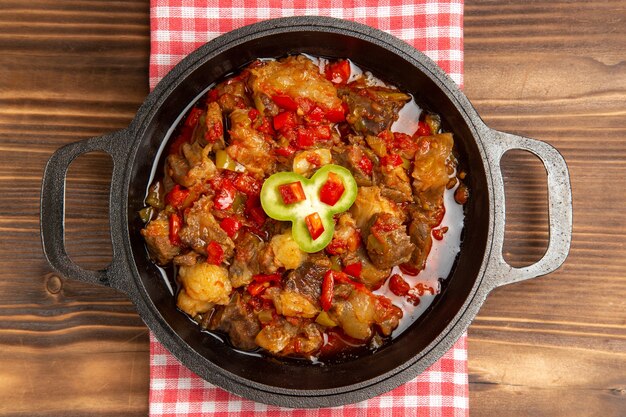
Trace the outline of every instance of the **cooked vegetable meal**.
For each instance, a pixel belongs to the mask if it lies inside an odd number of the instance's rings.
[[[448,229],[443,222],[447,206],[465,204],[470,193],[461,180],[467,175],[458,166],[452,134],[443,132],[439,115],[420,110],[412,96],[360,69],[347,60],[332,61],[298,54],[278,60],[260,59],[207,91],[184,116],[173,135],[139,215],[146,225],[141,232],[153,262],[167,269],[178,285],[176,306],[206,330],[222,334],[235,348],[278,356],[313,359],[335,358],[382,347],[407,318],[406,307],[419,305],[421,297],[434,296],[440,287],[419,279],[427,264],[432,247],[446,240]]]

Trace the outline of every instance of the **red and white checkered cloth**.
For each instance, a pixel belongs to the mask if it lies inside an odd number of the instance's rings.
[[[151,89],[178,62],[196,48],[227,31],[265,19],[298,15],[321,15],[357,21],[383,30],[407,42],[433,59],[448,73],[457,84],[462,85],[463,69],[463,0],[287,0],[151,0],[151,36],[150,83]],[[469,413],[467,365],[467,344],[465,335],[437,362],[415,379],[385,394],[356,404],[322,409],[289,409],[257,403],[227,392],[203,380],[182,365],[151,335],[150,348],[150,417],[235,416],[292,417],[306,417],[393,416],[425,416],[466,417]]]

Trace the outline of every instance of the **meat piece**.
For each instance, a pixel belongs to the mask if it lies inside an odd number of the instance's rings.
[[[197,141],[192,144],[188,143],[183,144],[181,148],[183,155],[175,154],[170,154],[166,160],[166,172],[175,182],[188,188],[212,178],[217,174],[217,169],[214,163],[208,155],[211,150],[211,144],[203,148]]]
[[[204,131],[200,143],[203,145],[211,145],[210,149],[214,151],[225,148],[224,133],[223,116],[222,111],[218,103],[212,102],[207,104],[207,110],[204,122]]]
[[[305,56],[298,56],[291,56],[278,61],[266,61],[255,67],[250,69],[249,87],[258,110],[264,112],[262,101],[262,95],[269,97],[276,95],[287,95],[297,101],[301,99],[307,99],[321,106],[324,110],[341,109],[342,103],[338,97],[336,87],[320,73],[318,66]]]
[[[424,270],[427,258],[432,246],[432,236],[431,232],[433,227],[429,224],[433,221],[426,216],[423,211],[414,209],[411,216],[412,219],[408,227],[408,231],[411,241],[416,246],[410,260],[410,264],[418,271]]]
[[[164,212],[159,212],[158,216],[147,224],[144,229],[141,230],[141,233],[144,238],[151,257],[153,259],[160,265],[164,265],[168,263],[176,256],[180,253],[180,248],[171,243],[169,237],[169,220],[167,214]]]
[[[229,269],[229,274],[232,285],[237,288],[249,284],[253,276],[260,273],[259,256],[259,252],[267,245],[255,235],[246,231],[237,239],[236,244],[237,249],[232,263]]]
[[[258,334],[255,341],[259,346],[274,354],[282,356],[294,355],[299,356],[315,354],[323,345],[323,336],[318,325],[314,323],[309,323],[305,322],[293,324],[286,320],[281,318],[264,327]]]
[[[369,290],[374,290],[380,287],[389,276],[391,272],[391,268],[378,269],[371,261],[366,252],[365,248],[362,246],[353,252],[347,252],[342,258],[343,265],[348,265],[356,263],[361,263],[361,273],[358,281],[364,284]]]
[[[328,313],[330,318],[340,326],[346,335],[359,340],[369,340],[374,334],[374,326],[378,327],[384,336],[390,335],[397,326],[402,315],[402,310],[392,304],[390,300],[383,296],[374,295],[373,293],[352,287],[348,295],[339,296],[338,291],[345,292],[347,285],[342,285],[336,288],[333,306]]]
[[[183,266],[191,266],[195,265],[198,261],[199,254],[197,252],[193,251],[189,251],[189,252],[174,257],[173,261],[174,265]]]
[[[333,163],[343,166],[349,170],[352,174],[359,187],[366,186],[370,186],[374,184],[373,177],[378,176],[376,172],[378,169],[378,158],[372,151],[364,146],[352,144],[351,145],[335,147],[333,150]]]
[[[410,100],[410,96],[397,90],[381,86],[369,87],[346,86],[339,89],[338,94],[348,106],[349,110],[346,119],[354,131],[359,134],[376,136],[381,132],[390,128],[393,122],[397,120],[399,110]]]
[[[229,259],[234,254],[234,243],[221,227],[215,218],[211,213],[211,209],[213,204],[211,200],[208,196],[204,196],[197,200],[184,217],[184,225],[181,229],[179,235],[182,243],[192,248],[200,254],[205,255],[207,244],[214,241],[221,245],[224,252],[225,259]]]
[[[393,201],[400,203],[405,202],[410,202],[413,200],[413,196],[409,177],[406,171],[402,165],[393,167],[387,166],[382,167],[382,195]]]
[[[261,328],[260,324],[252,309],[248,307],[249,295],[236,292],[226,306],[217,308],[212,316],[208,326],[208,330],[215,330],[225,332],[229,337],[230,341],[235,347],[245,350],[254,350],[257,346],[255,339]]]
[[[305,296],[297,292],[288,290],[282,290],[276,287],[273,287],[265,292],[266,296],[271,298],[278,314],[288,317],[313,318],[319,313],[319,308]]]
[[[277,354],[287,347],[291,340],[297,335],[299,328],[282,318],[279,318],[262,329],[255,337],[255,344],[272,353]]]
[[[363,232],[363,236],[366,243],[367,252],[372,263],[379,269],[391,268],[404,262],[408,262],[415,247],[407,233],[405,227],[400,219],[389,213],[376,213],[372,218]]]
[[[431,211],[435,210],[443,196],[444,191],[449,179],[447,167],[447,162],[452,152],[453,142],[452,134],[447,133],[430,136],[420,137],[418,143],[418,150],[416,153],[414,161],[414,168],[412,173],[414,194],[419,207],[425,210]]]
[[[246,84],[247,80],[245,74],[240,77],[232,78],[220,84],[215,87],[215,93],[211,93],[216,97],[218,104],[223,112],[227,115],[237,109],[241,109],[250,107],[251,103],[246,93]]]
[[[228,303],[232,289],[231,283],[228,278],[228,271],[223,267],[202,262],[190,266],[180,266],[178,273],[178,277],[188,296],[196,300],[209,302],[223,305]]]
[[[289,356],[294,354],[298,356],[309,355],[315,354],[322,346],[324,342],[323,336],[319,326],[314,323],[309,323],[300,325],[296,335],[280,353],[282,355]]]
[[[410,264],[419,271],[425,267],[426,260],[432,246],[432,239],[431,232],[441,221],[445,212],[443,197],[449,178],[447,165],[451,154],[453,143],[452,134],[446,133],[437,135],[420,137],[418,143],[418,150],[415,156],[414,169],[412,173],[414,195],[416,206],[410,210],[411,221],[408,229],[411,240],[415,247],[414,251],[410,260]]]
[[[226,149],[229,156],[244,166],[247,170],[258,178],[262,178],[271,175],[275,170],[275,159],[269,156],[272,148],[269,142],[265,140],[264,134],[254,129],[247,110],[238,109],[232,112],[230,116],[231,123],[230,136],[231,139],[230,144]]]
[[[370,220],[373,215],[379,213],[390,213],[397,217],[404,222],[405,216],[402,210],[398,208],[397,204],[381,195],[381,191],[380,187],[374,186],[372,187],[359,187],[357,196],[355,202],[351,208],[350,212],[354,219],[358,228],[362,230]]]
[[[389,336],[398,326],[403,314],[402,310],[398,307],[392,304],[391,300],[384,296],[378,294],[375,301],[375,310],[374,321],[379,328],[382,335]]]
[[[302,295],[308,299],[314,306],[319,307],[319,300],[321,293],[321,287],[324,274],[331,268],[331,262],[327,257],[321,254],[313,254],[298,268],[293,271],[289,272],[285,280],[284,285],[285,290],[294,292]]]
[[[336,225],[332,240],[325,249],[328,254],[333,255],[341,255],[354,252],[361,245],[361,237],[359,232],[356,227],[356,222],[349,213],[342,213],[339,218]]]

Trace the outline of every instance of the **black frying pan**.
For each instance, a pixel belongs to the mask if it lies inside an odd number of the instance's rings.
[[[44,251],[51,266],[66,277],[113,287],[125,292],[135,304],[140,315],[159,340],[186,366],[205,379],[229,391],[257,401],[291,407],[322,407],[356,402],[390,390],[415,377],[444,354],[467,328],[491,290],[499,286],[546,274],[558,268],[567,256],[571,240],[572,215],[571,190],[566,163],[558,151],[546,143],[489,129],[457,86],[428,58],[405,43],[385,33],[357,23],[322,17],[295,17],[266,21],[233,31],[210,42],[187,57],[168,74],[148,97],[127,129],[65,146],[51,157],[44,173],[41,206],[41,228]],[[208,334],[199,332],[199,328],[175,308],[175,300],[148,255],[139,232],[143,225],[137,214],[142,207],[154,160],[158,158],[164,137],[187,106],[212,83],[259,57],[279,57],[298,52],[332,58],[347,58],[403,90],[414,94],[418,101],[442,116],[444,127],[453,133],[461,159],[469,174],[466,180],[472,194],[466,209],[464,237],[457,262],[444,290],[424,315],[392,343],[375,353],[344,363],[320,366],[250,356],[240,353]],[[97,150],[108,152],[114,160],[110,199],[110,224],[114,258],[109,267],[100,271],[86,271],[69,260],[64,247],[64,198],[65,178],[68,166],[78,155]],[[505,203],[500,161],[503,154],[512,149],[522,149],[537,155],[545,166],[548,177],[550,228],[549,246],[542,259],[527,268],[513,268],[503,260],[502,251],[505,223]]]

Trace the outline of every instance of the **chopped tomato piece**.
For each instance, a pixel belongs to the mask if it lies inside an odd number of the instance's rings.
[[[251,121],[254,122],[260,114],[260,112],[256,109],[253,108],[248,111],[248,116]]]
[[[220,223],[220,227],[226,232],[228,236],[232,238],[238,231],[241,227],[241,223],[234,217],[225,217]]]
[[[443,235],[448,231],[448,227],[446,226],[436,229],[433,229],[432,232],[433,237],[437,240],[443,240],[444,236]]]
[[[213,89],[208,93],[207,102],[209,103],[217,101],[219,98],[219,93],[217,89]]]
[[[175,209],[180,209],[189,195],[189,190],[183,188],[177,183],[172,190],[165,196],[165,202],[170,205]]]
[[[321,125],[315,127],[316,137],[321,140],[327,140],[331,138],[331,130],[329,126],[327,125]]]
[[[332,172],[329,172],[327,181],[323,185],[320,190],[320,200],[327,205],[334,206],[344,193],[345,188],[341,179],[338,175]]]
[[[395,167],[403,164],[403,161],[400,155],[394,153],[390,153],[381,158],[381,164],[385,166]]]
[[[207,246],[206,250],[207,254],[206,262],[210,264],[217,265],[221,265],[224,259],[224,251],[220,244],[215,241],[211,241]]]
[[[310,130],[303,127],[300,127],[297,132],[296,145],[300,148],[305,148],[310,147],[314,145],[314,138]]]
[[[286,205],[293,204],[302,201],[306,200],[306,196],[303,189],[300,181],[296,181],[294,182],[280,185],[278,188],[283,201]]]
[[[248,195],[253,195],[258,196],[262,187],[262,183],[251,176],[241,172],[233,182],[235,188],[239,191],[244,193]]]
[[[246,209],[246,213],[252,222],[259,227],[263,226],[266,220],[266,215],[262,207],[258,206],[257,206]]]
[[[328,311],[331,307],[333,298],[334,288],[334,274],[332,270],[328,270],[325,274],[323,278],[321,295],[320,298],[320,302],[321,306],[324,311]]]
[[[178,214],[174,213],[169,216],[169,239],[171,244],[179,247],[181,243],[179,233],[181,226],[181,220]]]
[[[431,131],[429,125],[424,121],[419,121],[418,126],[418,128],[415,134],[415,136],[429,136],[431,135]]]
[[[371,175],[373,170],[373,166],[372,162],[367,156],[363,156],[360,161],[359,160],[358,166],[365,174],[370,175]]]
[[[257,274],[252,277],[253,281],[262,283],[265,282],[271,282],[278,283],[280,282],[282,278],[280,274]]]
[[[327,120],[334,123],[338,123],[344,121],[345,121],[345,108],[342,107],[341,109],[333,109],[326,112],[325,116]]]
[[[185,126],[191,127],[195,127],[200,117],[203,113],[204,112],[201,108],[194,107],[190,112],[185,121]]]
[[[316,212],[315,212],[305,217],[305,222],[308,230],[313,240],[317,239],[325,230],[320,215]]]
[[[266,282],[252,282],[247,286],[247,290],[252,296],[256,296],[262,293],[265,289],[269,287],[269,284]]]
[[[362,270],[362,262],[355,262],[357,263],[348,264],[343,270],[343,272],[351,276],[356,277],[360,277]]]
[[[280,113],[273,117],[273,126],[275,130],[288,129],[293,129],[297,125],[296,114],[290,111],[284,111]]]
[[[400,270],[405,274],[413,276],[415,276],[419,274],[420,270],[408,263],[404,263],[399,265]]]
[[[289,145],[289,146],[278,148],[275,149],[275,153],[280,156],[286,157],[290,157],[291,156],[296,152],[295,148]]]
[[[409,292],[410,288],[409,284],[404,280],[402,276],[398,274],[395,274],[390,278],[389,287],[392,293],[398,296],[405,296]]]
[[[336,84],[345,84],[349,79],[351,74],[351,70],[349,61],[345,60],[340,60],[336,62],[328,65],[327,65],[325,69],[325,75],[327,79]]]
[[[294,99],[287,95],[274,95],[273,97],[272,95],[272,100],[280,107],[286,110],[295,111],[298,109],[298,105]]]
[[[318,106],[314,106],[311,111],[307,114],[307,117],[309,121],[318,122],[318,123],[322,121],[325,115],[323,110]]]

